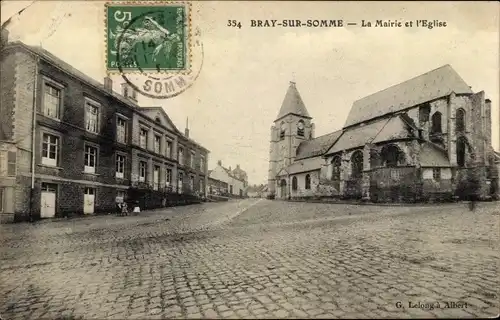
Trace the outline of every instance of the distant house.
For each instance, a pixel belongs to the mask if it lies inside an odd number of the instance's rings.
[[[247,193],[248,197],[253,198],[259,198],[266,197],[262,195],[265,193],[264,190],[267,189],[267,185],[256,185],[252,186],[249,186],[247,189]]]
[[[210,195],[227,195],[228,193],[228,183],[214,178],[209,177],[208,180],[208,187],[207,194]],[[208,173],[209,175],[213,171],[209,169]]]
[[[237,197],[244,197],[246,188],[246,182],[238,177],[232,172],[231,167],[227,168],[223,167],[221,162],[219,159],[217,166],[213,170],[209,171],[209,179],[221,181],[227,183],[228,193],[230,196]]]

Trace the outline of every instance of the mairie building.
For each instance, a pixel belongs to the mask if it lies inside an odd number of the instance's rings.
[[[499,194],[499,177],[500,155],[493,150],[491,142],[491,102],[482,91],[475,93],[449,64],[355,101],[342,128],[320,137],[314,137],[315,126],[294,82],[291,82],[271,131],[268,185],[270,196],[281,199],[324,197],[384,202],[450,200],[460,198],[497,199]]]

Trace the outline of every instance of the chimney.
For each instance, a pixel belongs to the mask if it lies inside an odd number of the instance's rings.
[[[189,138],[189,133],[188,120],[188,116],[186,119],[185,135],[185,136]]]
[[[315,137],[315,124],[313,123],[311,124],[310,139],[314,139]]]
[[[240,169],[240,165],[238,163],[236,168],[239,169]]]
[[[220,166],[222,166],[222,161],[220,160],[218,160],[217,164]]]
[[[0,40],[1,38],[0,44],[1,42],[0,49],[7,45],[7,44],[9,40],[9,32],[6,28],[2,28],[1,31]]]
[[[112,79],[108,76],[107,75],[104,79],[104,87],[108,92],[112,92],[113,91],[112,86],[113,88],[113,83]]]
[[[133,101],[136,102],[137,102],[137,94],[135,90],[127,83],[125,82],[126,83],[122,83],[122,95],[128,99]]]
[[[228,169],[229,169],[230,172],[231,170],[231,166],[230,165]]]

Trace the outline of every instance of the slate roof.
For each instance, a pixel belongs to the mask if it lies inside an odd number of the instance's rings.
[[[346,127],[381,116],[398,111],[430,101],[450,94],[453,92],[457,94],[473,94],[471,89],[451,66],[447,64],[441,67],[401,83],[358,100],[354,102],[346,121],[344,127]]]
[[[311,140],[307,140],[300,143],[298,147],[297,152],[296,160],[308,158],[318,156],[323,154],[335,143],[342,133],[342,129],[328,134],[324,135]]]
[[[278,172],[277,176],[281,176],[289,174],[294,174],[312,171],[319,170],[321,169],[321,167],[324,163],[324,159],[320,157],[313,157],[315,158],[310,158],[296,161],[290,165],[288,167],[284,168]]]
[[[452,167],[445,151],[440,149],[429,142],[426,142],[421,145],[420,156],[420,163],[421,167]]]
[[[225,170],[229,177],[234,178],[232,179],[238,180],[242,182],[243,182],[245,181],[241,179],[235,175],[234,175],[232,171],[225,167],[221,165],[220,165],[223,170]]]
[[[279,112],[277,116],[276,121],[282,118],[287,115],[292,114],[299,115],[307,118],[311,118],[299,93],[294,82],[290,82],[289,88],[288,89]]]

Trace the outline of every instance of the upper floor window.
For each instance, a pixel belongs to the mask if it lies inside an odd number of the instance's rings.
[[[280,128],[280,140],[284,140],[285,136],[286,128],[286,126],[284,122],[282,122]]]
[[[185,163],[184,162],[184,151],[182,147],[180,147],[178,151],[178,162],[181,164]]]
[[[60,143],[59,137],[49,134],[45,133],[43,134],[42,151],[42,164],[52,166],[57,166],[59,157],[59,141]]]
[[[149,130],[145,129],[141,128],[140,131],[140,139],[139,144],[141,148],[147,149],[148,131]]]
[[[55,86],[45,82],[44,86],[43,111],[44,115],[56,119],[60,119],[61,92],[61,90]]]
[[[96,172],[97,152],[97,148],[90,146],[86,145],[85,148],[85,155],[84,172],[87,173],[94,173]]]
[[[193,152],[191,152],[190,159],[190,167],[194,169],[195,167],[195,153]]]
[[[466,115],[465,110],[464,110],[461,108],[459,108],[456,112],[456,132],[463,132],[465,131]]]
[[[85,128],[88,132],[97,133],[99,132],[99,106],[95,103],[91,102],[87,100],[85,103]]]
[[[160,153],[161,143],[161,136],[157,135],[155,135],[154,142],[154,151],[159,154]]]
[[[167,157],[171,158],[172,156],[172,141],[167,140],[166,143],[166,148],[165,153],[166,151],[166,157]]]
[[[116,137],[118,142],[122,143],[126,143],[126,120],[122,118],[118,117],[120,118],[117,118],[117,126]]]
[[[304,121],[300,120],[297,125],[297,135],[303,137],[304,137],[304,127],[305,129]]]
[[[202,155],[200,158],[200,171],[204,171],[205,169],[205,159]]]
[[[125,156],[123,155],[117,154],[116,157],[116,178],[124,178],[125,166]]]
[[[431,120],[432,124],[431,125],[431,133],[442,133],[442,114],[439,112],[435,112],[432,117]]]

